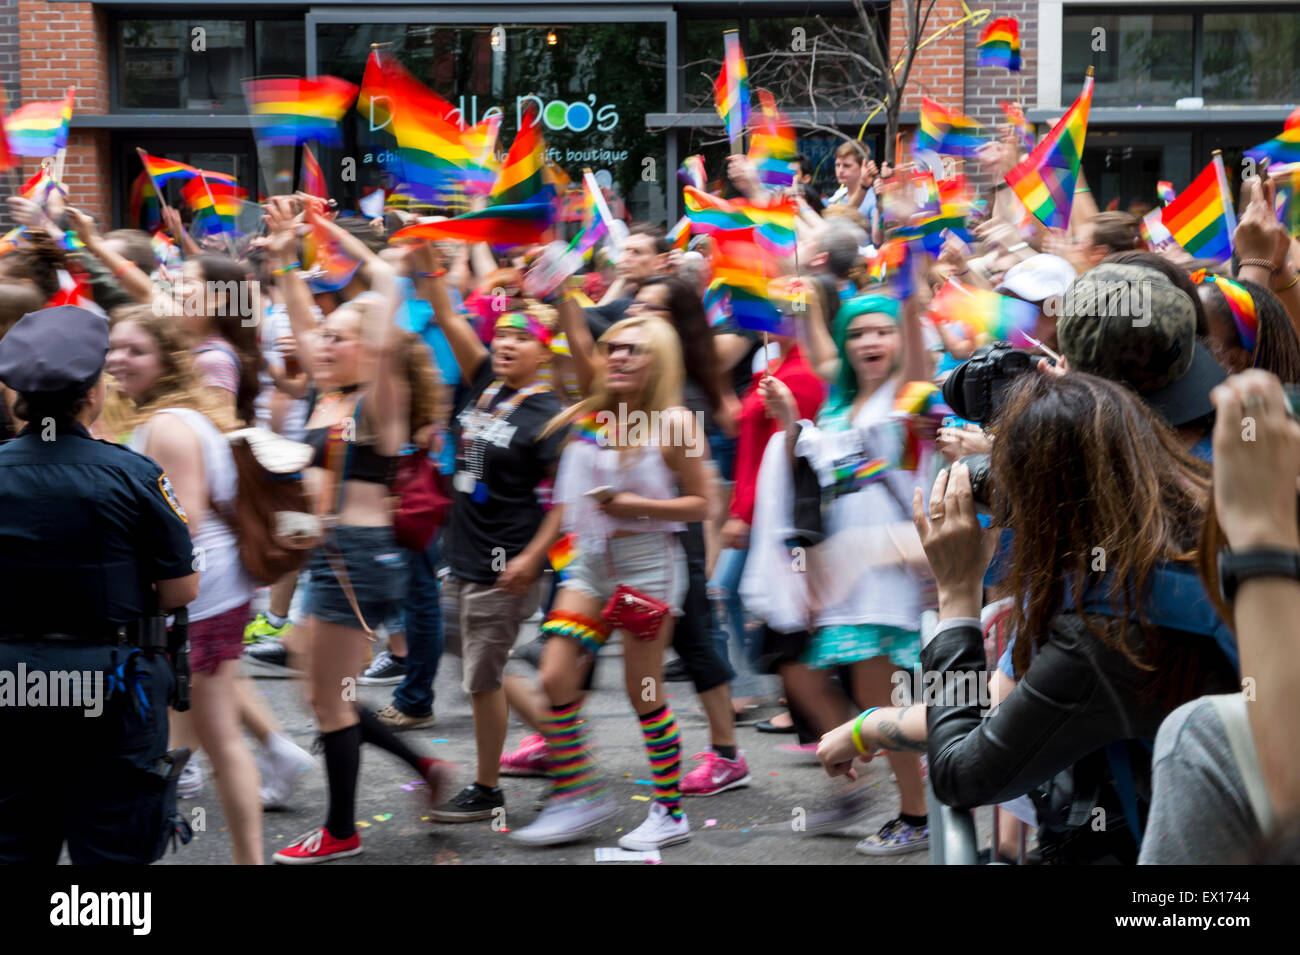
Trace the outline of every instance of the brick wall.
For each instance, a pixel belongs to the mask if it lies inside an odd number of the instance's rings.
[[[967,69],[964,53],[964,38],[962,28],[956,28],[947,32],[917,52],[903,97],[902,110],[907,111],[919,110],[923,96],[928,96],[950,107],[961,108],[965,94]],[[925,40],[942,27],[961,19],[963,15],[960,0],[937,0],[927,24],[921,32],[921,40]],[[897,62],[901,55],[907,32],[903,16],[903,3],[893,2],[890,11],[890,56],[892,62]]]
[[[101,114],[109,111],[107,22],[105,12],[87,3],[50,3],[40,0],[2,0],[13,4],[17,12],[21,76],[21,95],[10,102],[61,99],[68,86],[77,86],[74,114]],[[79,130],[73,127],[69,139],[63,175],[72,203],[93,215],[99,222],[108,224],[111,208],[109,132],[100,130]],[[36,159],[24,160],[24,175],[32,175],[40,163]]]
[[[5,98],[11,110],[20,100],[21,91],[20,84],[18,12],[18,0],[0,0],[0,84],[3,88]]]
[[[990,17],[983,24],[965,26],[965,65],[967,80],[965,98],[965,112],[982,123],[995,126],[1006,123],[999,103],[1005,100],[1018,101],[1027,109],[1037,102],[1037,39],[1038,25],[1036,0],[982,0],[978,7],[991,9]],[[1003,16],[1013,16],[1019,23],[1022,62],[1020,73],[1016,74],[999,67],[976,67],[977,45],[980,34],[990,21]]]

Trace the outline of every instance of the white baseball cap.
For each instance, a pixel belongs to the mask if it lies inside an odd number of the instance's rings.
[[[1076,270],[1067,260],[1059,256],[1043,253],[1035,255],[1008,269],[996,289],[999,293],[1010,294],[1029,302],[1040,302],[1054,295],[1062,296],[1076,277]]]

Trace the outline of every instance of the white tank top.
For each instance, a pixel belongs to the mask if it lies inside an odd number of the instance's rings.
[[[189,606],[189,620],[196,622],[216,616],[250,601],[255,584],[240,564],[237,539],[229,526],[212,508],[210,502],[199,526],[190,528],[194,552],[193,566],[200,572],[199,595]],[[192,409],[170,408],[157,412],[177,415],[187,424],[200,442],[209,494],[217,503],[233,505],[237,487],[237,471],[227,439],[205,415]],[[143,453],[147,443],[149,421],[135,430],[128,444],[132,449]]]

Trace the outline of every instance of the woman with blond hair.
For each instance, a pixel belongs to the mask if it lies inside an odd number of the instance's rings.
[[[676,536],[688,522],[703,520],[708,508],[708,482],[696,419],[682,405],[683,362],[680,341],[674,328],[660,318],[640,316],[616,322],[601,337],[591,395],[554,418],[548,430],[574,425],[557,474],[554,505],[563,529],[576,534],[577,554],[542,629],[548,639],[541,662],[542,683],[550,705],[542,721],[553,788],[551,797],[538,820],[511,835],[530,845],[565,843],[586,834],[615,812],[613,800],[599,776],[580,729],[581,691],[595,657],[613,629],[622,629],[626,689],[641,726],[654,780],[654,798],[647,821],[618,841],[623,848],[649,850],[688,840],[689,826],[680,804],[680,744],[675,716],[663,696],[663,660],[688,584],[685,556]]]
[[[194,568],[200,572],[199,597],[189,606],[191,667],[193,674],[192,726],[211,763],[232,836],[233,860],[238,864],[261,864],[262,856],[259,776],[253,757],[242,739],[238,698],[235,687],[244,625],[249,617],[253,583],[240,565],[237,539],[231,528],[215,513],[212,506],[233,503],[237,482],[236,466],[223,433],[240,427],[231,407],[202,386],[186,336],[172,316],[156,316],[148,306],[133,306],[120,310],[111,331],[106,368],[135,408],[129,447],[154,459],[168,474],[167,498],[190,526],[194,545]]]

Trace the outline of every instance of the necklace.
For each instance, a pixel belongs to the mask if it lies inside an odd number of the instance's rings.
[[[495,380],[480,396],[473,409],[464,415],[458,456],[463,465],[454,478],[455,489],[470,496],[475,503],[485,503],[488,497],[488,489],[484,477],[486,447],[490,431],[494,431],[506,422],[518,407],[531,396],[550,390],[550,384],[535,383],[515,392],[489,412],[492,403],[505,385],[503,380]]]

